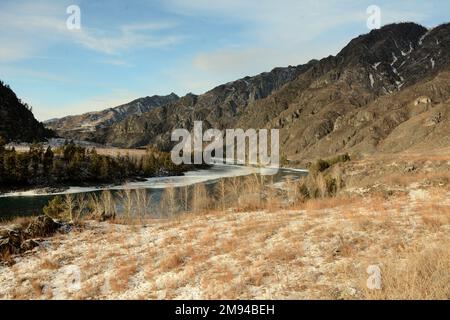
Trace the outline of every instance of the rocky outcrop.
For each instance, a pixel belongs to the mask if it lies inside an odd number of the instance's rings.
[[[414,105],[417,106],[421,104],[427,104],[432,103],[431,99],[429,97],[425,96],[422,96],[418,98],[414,101]]]
[[[35,218],[29,225],[25,231],[26,236],[32,238],[39,237],[43,237],[54,234],[62,225],[46,215],[42,215]]]
[[[18,225],[12,225],[0,228],[0,260],[7,260],[12,255],[22,253],[31,250],[39,245],[39,243],[42,237],[47,237],[52,235],[65,225],[57,222],[48,216],[43,215],[35,218],[30,222],[26,228]]]

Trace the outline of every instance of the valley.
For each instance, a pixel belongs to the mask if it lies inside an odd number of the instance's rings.
[[[225,83],[203,93],[156,95],[136,99],[126,104],[92,112],[39,122],[33,116],[32,109],[18,98],[9,86],[0,83],[0,299],[404,299],[450,299],[450,201],[450,23],[428,29],[420,24],[408,22],[389,24],[354,38],[336,54],[296,66],[278,67],[266,72]],[[276,175],[265,167],[235,165],[175,164],[170,154],[177,142],[170,138],[175,129],[193,132],[199,120],[203,131],[215,128],[222,134],[231,129],[279,130],[279,155],[281,167]],[[381,270],[381,287],[374,289],[368,285],[369,270]]]

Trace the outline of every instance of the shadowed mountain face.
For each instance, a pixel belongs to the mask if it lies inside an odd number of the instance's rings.
[[[170,134],[175,127],[191,129],[194,120],[204,120],[204,127],[224,128],[277,128],[281,130],[281,150],[288,158],[301,159],[329,156],[339,152],[355,152],[366,153],[399,151],[414,148],[437,147],[449,139],[449,124],[448,109],[450,94],[449,85],[450,25],[446,24],[430,30],[413,23],[392,24],[353,39],[338,55],[295,67],[278,68],[254,77],[248,77],[219,86],[201,95],[190,94],[141,114],[134,114],[110,125],[97,127],[89,138],[94,141],[119,146],[133,147],[151,144],[164,149],[171,149]]]
[[[12,141],[21,142],[27,142],[40,141],[53,136],[53,132],[51,130],[45,129],[44,125],[35,119],[30,108],[19,100],[14,92],[6,85],[0,81],[0,136],[8,142]]]

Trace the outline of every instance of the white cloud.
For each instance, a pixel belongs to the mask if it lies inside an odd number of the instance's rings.
[[[166,21],[147,23],[124,24],[103,29],[86,27],[82,19],[82,28],[78,30],[68,30],[66,26],[67,15],[65,9],[69,3],[65,1],[57,2],[47,0],[45,1],[28,2],[20,1],[16,2],[0,3],[0,42],[4,44],[0,48],[0,62],[16,61],[31,57],[55,43],[76,43],[88,49],[109,55],[118,55],[139,48],[162,48],[179,43],[183,38],[179,35],[167,34],[167,31],[175,27],[175,23]]]
[[[179,43],[182,39],[182,36],[172,35],[168,35],[162,36],[149,34],[148,31],[162,30],[171,26],[172,25],[164,22],[160,24],[124,25],[119,27],[115,35],[108,35],[102,30],[84,27],[79,31],[74,31],[73,36],[74,40],[85,47],[96,51],[111,55],[116,55],[122,52],[131,50],[135,48],[160,48],[165,47]]]
[[[106,59],[99,61],[99,62],[103,64],[107,64],[120,67],[132,67],[133,65],[124,60],[120,59],[116,59],[112,58],[113,59]]]

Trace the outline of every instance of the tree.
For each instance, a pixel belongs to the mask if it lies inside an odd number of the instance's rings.
[[[102,156],[101,160],[100,171],[100,179],[105,180],[107,180],[110,172],[110,164],[107,157],[103,156]]]
[[[10,151],[9,151],[4,154],[3,165],[5,176],[4,180],[7,181],[13,182],[15,181],[16,173],[16,153],[14,148]]]
[[[29,155],[30,164],[32,172],[32,176],[34,177],[38,176],[39,165],[41,162],[42,157],[44,152],[42,144],[36,143],[34,143],[30,146]]]
[[[0,153],[3,153],[5,151],[6,139],[4,139],[1,135],[0,138]]]
[[[48,177],[50,175],[53,164],[54,154],[50,146],[49,146],[45,152],[43,156],[43,167],[44,175]]]
[[[49,202],[43,209],[44,214],[45,214],[53,218],[58,218],[63,211],[64,211],[64,204],[61,197],[60,196],[56,196],[50,201]]]

